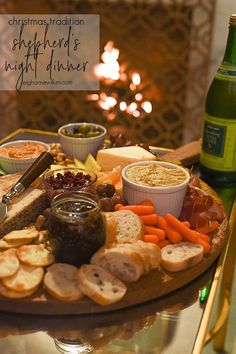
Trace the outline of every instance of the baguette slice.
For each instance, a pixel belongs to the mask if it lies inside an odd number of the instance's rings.
[[[102,212],[103,216],[105,225],[106,235],[106,244],[110,244],[111,243],[116,242],[117,224],[114,212]]]
[[[131,211],[127,210],[121,210],[113,213],[116,219],[117,228],[116,231],[116,241],[119,242],[136,242],[136,241],[141,239],[144,234],[144,227],[142,222],[140,218],[136,214]]]
[[[128,249],[135,254],[140,257],[143,263],[143,267],[144,271],[143,274],[146,274],[153,270],[158,268],[160,266],[161,262],[161,253],[160,248],[156,245],[151,243],[147,243],[141,240],[136,241],[138,242],[132,243],[122,243],[115,245],[117,246],[115,247]]]
[[[87,264],[83,264],[80,268],[78,272],[78,278],[80,283],[80,287],[83,293],[91,299],[101,305],[108,305],[119,301],[125,294],[127,290],[126,285],[115,277],[112,273],[97,265]]]
[[[98,265],[104,268],[109,271],[122,281],[127,282],[135,282],[140,278],[144,271],[143,264],[142,260],[140,256],[136,254],[135,250],[132,250],[124,247],[120,248],[115,246],[113,247],[109,247],[103,246],[94,254],[90,260],[91,264]]]
[[[202,261],[204,250],[202,246],[198,244],[194,244],[189,242],[182,242],[172,245],[167,245],[161,249],[161,258],[162,256],[161,264],[163,268],[169,271],[175,272],[186,269],[193,266],[197,264]]]
[[[83,295],[80,289],[79,282],[77,276],[78,268],[74,266],[68,264],[60,263],[56,263],[47,268],[47,272],[44,278],[44,285],[49,294],[55,298],[59,300],[66,301],[73,301],[81,299]]]

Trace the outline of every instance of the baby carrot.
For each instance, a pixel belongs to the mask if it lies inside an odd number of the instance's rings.
[[[167,222],[169,222],[172,226],[173,227],[183,235],[184,239],[194,243],[197,243],[197,239],[199,239],[205,242],[206,243],[210,243],[211,240],[209,236],[202,234],[194,230],[190,229],[186,226],[180,221],[172,215],[171,214],[167,214],[165,218],[166,218]]]
[[[143,236],[143,241],[145,242],[158,244],[159,240],[159,239],[158,235],[154,234],[147,234]]]
[[[140,203],[138,204],[140,205],[151,206],[155,207],[154,206],[151,200],[147,199],[145,200],[144,200]]]
[[[139,205],[127,205],[119,208],[119,210],[129,210],[133,212],[138,215],[146,215],[155,213],[154,207],[153,206]]]
[[[205,242],[209,243],[210,245],[211,239],[209,236],[202,233],[200,233],[196,231],[196,236],[197,236],[202,240]]]
[[[141,220],[142,220],[145,225],[156,225],[157,221],[157,216],[158,218],[157,214],[150,214],[146,215],[140,215]]]
[[[165,218],[170,225],[181,234],[185,237],[184,238],[191,242],[196,243],[197,243],[197,240],[198,236],[190,229],[186,226],[182,224],[183,223],[176,218],[176,217],[171,214],[167,214],[165,217]]]
[[[209,224],[207,225],[205,225],[201,227],[196,228],[195,230],[198,232],[205,234],[207,234],[217,229],[219,225],[219,222],[216,220],[212,220],[214,221],[209,221]]]
[[[158,242],[158,246],[161,248],[165,247],[166,246],[171,243],[169,240],[165,239],[166,240],[161,240]]]
[[[189,228],[191,227],[190,222],[188,221],[183,221],[182,224]]]
[[[195,230],[191,230],[191,233],[194,238],[194,234],[196,238],[199,238],[208,243],[212,242],[211,241],[211,238],[207,235],[200,233]]]
[[[206,253],[210,252],[211,247],[210,246],[209,244],[200,238],[197,238],[197,242],[195,242],[203,246],[204,248],[204,252]]]
[[[160,240],[166,239],[165,238],[165,234],[164,230],[161,229],[156,227],[150,226],[146,226],[145,224],[145,233],[148,234],[153,234],[158,236]]]
[[[124,206],[121,204],[116,204],[114,208],[116,212],[117,211],[120,210],[121,206],[122,207]]]
[[[181,234],[173,228],[172,227],[172,226],[168,224],[164,217],[158,215],[157,218],[157,225],[160,229],[164,230],[167,237],[172,243],[177,243],[181,242],[182,238]]]

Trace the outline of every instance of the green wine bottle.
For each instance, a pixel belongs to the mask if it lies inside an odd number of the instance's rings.
[[[200,173],[202,178],[207,182],[213,185],[229,185],[236,184],[236,13],[230,17],[228,38],[224,57],[221,65],[218,70],[208,91],[206,99],[204,123],[203,131],[202,148],[200,158]]]

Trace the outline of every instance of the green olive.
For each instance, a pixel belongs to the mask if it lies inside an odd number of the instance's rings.
[[[90,137],[95,137],[100,135],[100,132],[98,131],[92,131],[88,133],[87,134],[88,139]]]
[[[74,137],[79,138],[86,138],[86,135],[82,133],[77,133],[73,135]]]
[[[84,134],[85,135],[89,133],[90,131],[90,126],[89,126],[85,124],[84,124],[80,126],[80,133]]]

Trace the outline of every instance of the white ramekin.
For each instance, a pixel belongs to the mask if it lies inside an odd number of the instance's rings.
[[[154,161],[141,161],[143,162],[138,162],[127,165],[122,171],[123,195],[128,204],[137,204],[147,199],[151,200],[155,207],[157,214],[164,216],[168,213],[170,213],[177,217],[179,216],[182,208],[184,198],[186,194],[187,189],[190,178],[188,171],[181,167],[168,162]],[[138,184],[128,179],[126,175],[127,170],[132,166],[141,165],[147,165],[149,164],[156,164],[168,167],[173,167],[178,168],[186,174],[186,180],[182,183],[175,186],[165,187],[151,187]]]
[[[85,160],[88,154],[95,155],[99,147],[104,143],[105,135],[107,134],[107,130],[103,126],[93,123],[81,122],[79,123],[73,123],[67,124],[59,128],[58,133],[60,142],[62,149],[68,156],[72,157],[77,158],[83,161]],[[102,133],[100,135],[95,137],[83,138],[69,137],[63,134],[62,131],[64,129],[71,131],[75,127],[81,126],[85,124],[91,127],[98,127]]]
[[[12,173],[21,172],[25,171],[37,158],[38,156],[34,157],[24,158],[13,158],[5,156],[4,156],[0,154],[0,165],[2,169],[8,173]],[[49,152],[51,147],[47,144],[43,142],[34,140],[16,140],[18,141],[13,141],[2,144],[1,147],[5,147],[13,145],[21,145],[29,143],[36,143],[44,147],[45,151]]]

